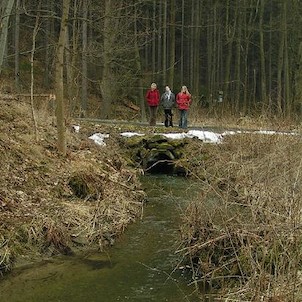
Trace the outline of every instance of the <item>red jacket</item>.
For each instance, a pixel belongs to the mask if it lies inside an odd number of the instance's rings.
[[[154,106],[158,106],[160,101],[160,94],[158,89],[153,90],[149,89],[146,94],[146,98],[148,105],[152,107]]]
[[[178,109],[183,110],[188,110],[191,102],[191,95],[189,94],[180,92],[180,93],[177,94],[176,101],[178,108]]]

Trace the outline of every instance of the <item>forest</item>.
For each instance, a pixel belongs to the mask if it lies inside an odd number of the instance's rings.
[[[180,259],[173,269],[186,282],[184,274],[189,273],[189,281],[198,297],[209,301],[302,302],[302,204],[301,152],[302,82],[302,0],[60,0],[0,0],[0,146],[1,162],[0,185],[0,296],[18,300],[24,296],[23,289],[9,279],[12,270],[58,255],[73,256],[92,248],[107,252],[104,260],[85,259],[90,265],[89,272],[113,272],[112,293],[120,295],[116,289],[115,270],[120,264],[107,254],[119,240],[128,226],[134,222],[155,227],[139,233],[143,236],[131,243],[148,241],[145,234],[154,235],[148,247],[141,246],[148,257],[157,254],[159,262],[163,262],[162,254],[174,254]],[[195,129],[177,133],[178,127],[168,129],[159,124],[147,126],[148,109],[144,94],[154,81],[162,93],[166,84],[176,93],[186,84],[192,96],[192,105],[189,110],[189,127]],[[170,209],[179,209],[174,231],[167,228],[163,221],[157,222],[154,212],[146,219],[147,212],[156,208],[150,198],[158,199],[163,198],[157,207],[158,213],[168,220],[174,215]],[[132,255],[135,263],[150,270],[147,275],[153,280],[160,270],[137,259],[132,252],[124,253],[126,262],[122,283],[129,277],[128,255]],[[160,245],[152,250],[162,233],[157,228],[160,224],[173,238],[161,240],[170,246],[170,252]],[[178,286],[171,271],[165,269],[162,287],[167,289],[166,282],[169,278]],[[100,145],[91,140],[92,135],[101,135],[107,140]],[[220,139],[211,145],[205,135],[216,135]],[[92,283],[79,281],[74,288],[81,291],[83,285]],[[198,130],[201,138],[184,136]],[[138,289],[144,295],[146,288],[156,292],[150,285]],[[93,287],[88,287],[87,294],[100,293]],[[173,290],[167,296],[175,295],[183,302],[182,296]],[[149,184],[155,180],[149,192],[142,181]],[[59,282],[64,295],[71,293]],[[191,198],[180,207],[179,199]],[[49,277],[40,279],[49,286]],[[172,182],[175,187],[175,197],[170,186]],[[190,293],[185,301],[194,301]],[[167,195],[161,186],[166,182]],[[30,296],[32,287],[21,280],[28,287]],[[127,292],[133,287],[125,283]],[[67,298],[63,301],[84,301]],[[105,284],[96,279],[99,287]],[[171,205],[163,211],[169,200]]]
[[[279,118],[298,118],[301,113],[302,73],[302,46],[300,26],[302,5],[300,0],[202,0],[130,0],[111,0],[97,1],[89,0],[35,1],[21,0],[3,0],[0,5],[1,26],[0,65],[1,78],[14,79],[13,89],[17,92],[28,92],[30,87],[36,90],[52,92],[58,89],[55,83],[60,82],[64,88],[64,105],[69,115],[89,116],[92,112],[98,117],[109,118],[114,115],[112,107],[121,101],[129,100],[141,108],[140,119],[146,119],[146,113],[144,95],[151,82],[156,82],[161,90],[167,83],[177,93],[182,85],[187,85],[192,94],[196,108],[204,108],[210,112],[219,106],[232,115],[258,115],[275,116]],[[60,73],[56,72],[58,66],[63,68]],[[55,92],[58,99],[60,93]]]

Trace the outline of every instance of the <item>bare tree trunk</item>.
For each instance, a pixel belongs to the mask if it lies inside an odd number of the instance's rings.
[[[144,49],[144,56],[145,66],[148,70],[151,66],[152,69],[152,60],[149,59],[153,56],[152,55],[150,50],[152,49],[152,45],[150,42],[150,38],[149,34],[145,34]],[[146,12],[145,11],[146,17],[146,27],[147,31],[151,31],[152,30],[151,25],[152,24],[150,16],[150,11],[148,8]]]
[[[14,0],[8,0],[5,7],[4,6],[4,11],[3,16],[1,21],[0,19],[0,42],[1,40],[0,47],[0,75],[1,73],[4,61],[6,51],[7,43],[8,30],[9,22],[9,18],[13,8],[14,2]]]
[[[38,12],[38,16],[37,14],[36,19],[32,37],[32,46],[30,59],[31,73],[31,78],[30,93],[30,97],[31,109],[33,121],[34,126],[35,140],[38,141],[38,134],[37,123],[34,106],[34,97],[33,99],[34,91],[34,58],[36,47],[36,39],[39,29],[39,27],[40,17]],[[41,3],[39,0],[38,9],[39,10]]]
[[[194,44],[194,56],[193,75],[194,75],[193,82],[193,92],[195,96],[199,97],[200,91],[199,89],[200,85],[200,75],[201,65],[199,60],[200,56],[200,36],[201,32],[200,25],[201,17],[200,19],[201,13],[201,5],[200,1],[196,1],[195,7],[196,13],[196,17],[195,15],[196,20],[195,24],[196,24],[194,39],[195,39]]]
[[[283,22],[284,30],[284,80],[284,93],[285,105],[286,113],[287,117],[290,117],[291,113],[291,109],[292,101],[291,97],[290,78],[289,55],[288,52],[288,37],[287,16],[287,12],[288,8],[287,1],[283,1],[284,19],[284,24]]]
[[[282,77],[284,61],[284,42],[285,36],[284,27],[284,23],[286,22],[284,10],[282,10],[282,20],[280,28],[280,35],[279,46],[278,57],[277,76],[277,101],[278,111],[281,116],[283,110],[282,101]]]
[[[176,44],[175,37],[175,23],[176,15],[175,0],[171,0],[170,19],[170,40],[171,42],[169,48],[169,55],[170,59],[169,70],[169,79],[168,83],[171,87],[172,91],[174,88],[174,83],[175,63],[175,48]]]
[[[66,78],[67,88],[66,90],[69,102],[68,101],[68,105],[67,114],[66,115],[70,116],[72,112],[71,109],[72,105],[71,105],[73,98],[73,89],[72,85],[73,79],[73,67],[71,63],[71,59],[72,53],[70,43],[70,31],[68,27],[66,29],[66,34],[65,53],[65,57],[66,65],[65,63],[66,69]]]
[[[107,119],[110,116],[111,106],[115,96],[115,87],[111,84],[115,82],[114,81],[114,72],[112,67],[114,58],[114,43],[116,36],[116,32],[118,25],[119,20],[116,16],[115,6],[117,1],[105,0],[105,14],[104,18],[103,39],[103,74],[102,78],[101,87],[103,103],[101,114],[101,118]]]
[[[244,49],[244,64],[243,62],[244,68],[244,82],[243,103],[243,112],[249,114],[250,112],[251,103],[251,99],[249,95],[249,67],[248,60],[250,44],[250,39],[252,27],[253,14],[251,13],[250,13],[248,22],[247,20],[247,12],[245,9],[244,16],[244,28],[245,26],[244,33],[245,46]],[[244,0],[244,5],[246,8],[246,0]]]
[[[159,71],[162,70],[162,11],[163,11],[162,7],[163,5],[161,0],[159,3],[158,20],[158,47],[157,52],[158,50],[157,59],[157,68]]]
[[[165,86],[167,83],[167,1],[164,1],[164,5],[163,20],[163,57],[163,65],[162,63],[163,69],[163,82]]]
[[[189,82],[190,88],[192,91],[193,85],[193,81],[194,73],[193,75],[194,65],[194,51],[195,53],[194,43],[195,35],[194,37],[195,29],[194,31],[195,25],[195,17],[194,19],[195,13],[195,8],[194,6],[195,0],[191,0],[191,4],[190,21],[191,19],[190,26],[190,43],[188,43],[189,49],[188,48],[189,60]]]
[[[295,101],[297,106],[298,112],[300,119],[302,116],[302,43],[301,41],[299,45],[298,58],[298,65],[299,67],[296,73],[295,86],[296,93],[295,97]]]
[[[70,114],[73,114],[78,104],[79,85],[77,85],[77,80],[79,72],[77,68],[78,60],[79,52],[78,54],[79,36],[79,25],[78,14],[80,8],[80,4],[78,0],[74,0],[73,9],[72,33],[71,42],[67,38],[66,45],[67,51],[66,55],[67,63],[67,86],[68,96],[70,103]],[[69,33],[70,32],[67,28],[67,36],[70,36]],[[80,108],[82,106],[79,104]]]
[[[214,71],[212,67],[213,63],[214,43],[214,32],[213,19],[212,13],[211,10],[208,14],[207,23],[208,21],[207,32],[207,76],[208,96],[208,100],[210,105],[210,109],[212,109],[213,103],[213,84],[214,86],[213,79],[213,73]]]
[[[81,112],[83,116],[86,116],[87,106],[87,45],[88,41],[87,36],[87,27],[88,9],[88,5],[87,0],[86,0],[84,1],[83,2],[83,12],[82,33],[82,87],[81,92],[82,90],[81,101]]]
[[[273,112],[272,93],[272,72],[273,58],[272,60],[273,47],[272,30],[270,30],[269,35],[269,47],[268,66],[268,82],[267,80],[268,86],[268,105],[269,113],[271,116]],[[270,28],[271,29],[274,27],[273,22],[273,9],[272,0],[270,0],[270,16],[269,20]]]
[[[260,61],[260,81],[261,97],[261,101],[265,110],[267,110],[266,105],[267,105],[266,86],[266,72],[265,61],[264,40],[264,31],[263,26],[264,10],[265,0],[260,0],[259,22],[259,41]]]
[[[237,32],[236,53],[236,61],[235,65],[236,83],[235,87],[236,87],[235,91],[235,95],[236,113],[239,113],[241,105],[240,102],[241,81],[241,42],[242,28],[241,30],[242,24],[242,20],[240,8],[240,0],[237,2],[238,12],[237,16],[238,20]]]
[[[57,107],[56,109],[57,125],[58,138],[57,143],[58,150],[64,157],[66,154],[66,128],[65,123],[64,100],[64,86],[63,82],[64,82],[63,74],[64,68],[63,69],[64,61],[64,50],[66,42],[66,32],[68,17],[69,12],[70,0],[62,0],[63,4],[63,8],[62,15],[59,38],[57,49],[56,59],[55,82],[55,91]]]
[[[180,57],[181,62],[180,71],[180,75],[181,85],[183,85],[184,77],[184,39],[185,35],[184,31],[185,19],[185,2],[186,1],[182,0],[181,15],[181,59]]]
[[[223,87],[224,93],[224,97],[227,101],[228,100],[230,92],[230,83],[231,65],[233,54],[233,45],[235,33],[235,31],[237,24],[237,20],[238,19],[234,18],[234,24],[230,23],[233,18],[231,18],[230,7],[230,0],[227,0],[226,24],[225,29],[226,29],[225,36],[226,34],[227,46],[227,52],[225,62],[225,68],[224,85],[224,89]]]
[[[153,9],[152,22],[153,26],[152,33],[152,73],[154,79],[156,72],[156,0],[153,0]]]
[[[141,117],[142,122],[144,122],[148,119],[146,117],[145,100],[143,90],[142,72],[141,61],[139,50],[138,41],[137,19],[137,8],[135,5],[135,13],[134,24],[135,44],[135,60],[138,72],[138,74],[139,80],[138,78],[139,86],[139,97],[140,101]]]
[[[20,44],[19,46],[20,38],[20,0],[16,0],[15,9],[15,55],[15,88],[18,93],[20,92]]]
[[[45,19],[45,31],[44,42],[45,52],[44,59],[45,57],[44,64],[44,68],[43,81],[46,88],[49,88],[50,84],[50,59],[51,55],[50,46],[51,35],[53,31],[52,30],[52,26],[53,20],[49,19],[48,17],[46,21]],[[47,11],[53,12],[53,1],[44,4],[44,9],[49,10]]]

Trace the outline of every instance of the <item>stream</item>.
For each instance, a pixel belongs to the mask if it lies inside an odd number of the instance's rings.
[[[85,255],[69,257],[61,256],[29,267],[16,269],[0,282],[0,302],[53,302],[70,302],[87,301],[92,302],[135,301],[156,301],[191,302],[200,301],[193,285],[187,285],[191,282],[189,274],[175,268],[180,260],[178,255],[174,253],[177,248],[178,230],[181,212],[198,191],[197,184],[187,179],[183,178],[164,175],[146,176],[142,178],[143,185],[148,197],[148,201],[144,208],[143,218],[136,223],[130,225],[126,231],[107,252],[101,253],[91,252]]]

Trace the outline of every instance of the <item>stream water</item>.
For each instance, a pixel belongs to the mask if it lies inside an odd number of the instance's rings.
[[[146,176],[142,179],[148,198],[148,202],[144,209],[144,214],[142,220],[130,226],[122,237],[118,240],[114,246],[105,253],[92,253],[75,257],[61,257],[26,268],[16,270],[0,282],[0,302],[41,302],[45,301],[70,302],[87,301],[92,302],[135,301],[156,301],[191,302],[200,301],[193,286],[189,286],[190,278],[180,270],[174,270],[179,260],[179,255],[175,254],[180,216],[181,211],[197,192],[197,184],[191,182],[186,179],[162,175],[164,176]]]

